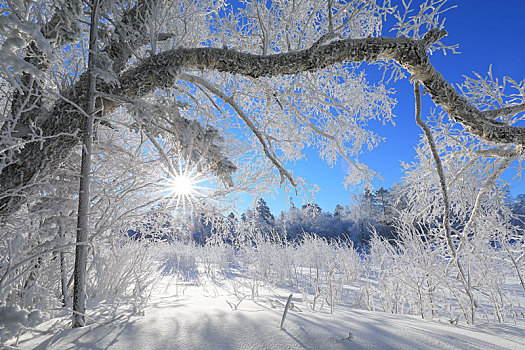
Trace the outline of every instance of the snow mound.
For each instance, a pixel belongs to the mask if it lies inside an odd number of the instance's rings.
[[[29,327],[34,327],[43,321],[43,316],[39,310],[29,311],[21,309],[17,306],[10,306],[6,307],[0,307],[0,340],[5,341],[17,335],[22,328]]]

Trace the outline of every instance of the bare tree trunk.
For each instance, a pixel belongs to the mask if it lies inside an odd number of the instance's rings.
[[[62,300],[62,302],[64,307],[68,307],[69,300],[68,287],[68,283],[66,265],[66,256],[65,252],[61,251],[59,255],[60,259],[61,277]]]
[[[68,287],[67,269],[66,258],[66,254],[64,250],[61,250],[59,253],[60,269],[61,281],[62,303],[64,307],[68,307],[69,300]],[[59,229],[60,231],[61,245],[65,245],[65,239],[66,233],[63,222],[60,222],[60,226]]]
[[[85,317],[86,292],[85,283],[88,248],[87,244],[89,228],[90,187],[91,173],[91,162],[93,131],[93,125],[95,106],[96,77],[93,72],[94,64],[94,56],[97,50],[98,20],[98,0],[93,0],[91,16],[89,46],[88,77],[88,101],[87,116],[84,127],[79,197],[77,232],[77,242],[75,259],[74,276],[73,309],[73,328],[82,327],[85,325]]]

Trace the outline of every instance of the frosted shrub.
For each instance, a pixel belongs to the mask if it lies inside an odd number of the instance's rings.
[[[24,226],[24,222],[18,222],[20,233],[16,236],[15,225],[9,226],[5,236],[0,238],[0,251],[2,258],[0,262],[0,306],[17,306],[22,309],[46,311],[52,317],[60,312],[63,306],[69,307],[71,303],[74,246],[59,237],[50,236],[44,229],[31,231],[29,226]],[[132,240],[124,236],[97,237],[90,246],[88,269],[88,287],[87,292],[89,298],[99,298],[119,296],[126,298],[139,308],[143,305],[156,278],[156,271],[158,264],[155,260],[155,248],[152,242]]]
[[[512,268],[512,260],[507,258],[508,251],[504,249],[507,242],[505,236],[500,235],[495,225],[486,230],[478,226],[475,238],[464,244],[458,257],[464,267],[469,283],[467,287],[473,291],[474,300],[465,292],[465,287],[460,279],[438,230],[432,228],[423,233],[409,225],[399,226],[398,241],[388,241],[374,234],[370,241],[370,249],[365,261],[365,275],[366,283],[361,290],[366,306],[371,310],[380,310],[386,312],[418,315],[423,318],[446,317],[453,323],[463,320],[470,324],[476,317],[503,323],[511,316],[514,320],[521,313],[519,298],[508,285],[509,279],[514,272]]]
[[[396,256],[393,247],[386,241],[382,239],[377,235],[373,235],[369,242],[370,246],[370,250],[366,260],[366,265],[365,274],[367,281],[366,291],[368,306],[371,310],[375,310],[375,300],[379,301],[382,311],[387,312],[397,313],[398,309],[399,299],[401,295],[399,288],[399,281],[397,278]]]
[[[359,254],[350,246],[337,241],[328,241],[327,239],[312,235],[305,234],[300,244],[296,246],[296,251],[297,263],[300,272],[297,278],[299,287],[303,289],[303,297],[307,303],[311,305],[312,310],[321,309],[325,303],[330,307],[330,311],[333,312],[336,304],[342,301],[344,285],[359,277],[361,270]],[[310,303],[308,297],[311,293],[314,297]]]
[[[199,254],[198,259],[203,263],[204,269],[205,274],[209,277],[213,279],[217,277],[217,272],[223,273],[229,270],[229,268],[233,260],[233,253],[234,255],[233,247],[227,244],[220,242],[208,242],[205,246],[198,250]]]
[[[457,279],[443,283],[443,281],[448,279],[451,272],[448,266],[449,262],[443,257],[446,256],[444,249],[442,240],[437,239],[433,239],[431,235],[424,235],[420,232],[407,224],[403,229],[399,229],[398,241],[395,242],[397,249],[397,265],[399,276],[405,296],[406,312],[415,315],[419,315],[423,318],[430,318],[436,315],[440,306],[443,310],[451,308],[446,306],[448,298],[444,296],[448,294],[443,289],[446,285],[455,286],[459,286]]]
[[[23,309],[31,309],[35,308],[46,309],[52,309],[60,306],[62,298],[60,288],[62,267],[67,273],[70,269],[65,262],[62,266],[59,251],[53,248],[61,245],[43,239],[40,244],[32,236],[21,233],[17,236],[11,236],[8,230],[0,240],[0,305],[10,306],[16,305]]]
[[[98,246],[93,252],[93,257],[88,268],[87,291],[90,298],[99,298],[111,296],[129,298],[135,306],[135,311],[142,309],[146,304],[150,292],[159,277],[158,268],[158,259],[157,254],[159,250],[157,245],[163,243],[144,240],[137,241],[126,237],[122,237]]]
[[[329,306],[331,312],[333,312],[336,304],[342,301],[344,285],[359,278],[362,269],[359,255],[352,246],[336,241],[329,241],[316,235],[303,233],[301,242],[291,243],[284,240],[278,235],[260,235],[256,236],[252,245],[246,245],[239,251],[238,256],[244,269],[250,277],[252,286],[261,280],[269,286],[273,285],[286,286],[293,289],[297,288],[301,290],[305,301],[312,310],[318,311],[325,305]]]
[[[163,248],[161,256],[162,256],[162,263],[160,269],[163,275],[174,275],[183,280],[188,281],[197,279],[199,274],[198,269],[197,260],[198,249],[193,242],[186,243],[178,242],[171,242],[170,244]]]
[[[343,279],[344,283],[349,283],[357,280],[361,277],[363,270],[362,264],[362,260],[360,255],[357,251],[352,244],[340,243],[334,247],[335,251],[335,259],[337,267],[341,274]]]
[[[7,307],[0,307],[0,341],[5,341],[18,335],[25,328],[29,328],[34,327],[43,322],[44,318],[40,311],[36,310],[30,312],[30,311],[14,306],[9,306]]]
[[[432,246],[414,231],[408,230],[400,233],[399,240],[394,242],[386,240],[374,233],[370,241],[370,250],[365,265],[367,284],[363,288],[363,294],[365,294],[368,308],[372,310],[376,309],[376,302],[378,302],[382,311],[394,313],[406,313],[420,316],[424,318],[429,318],[435,315],[439,302],[444,300],[438,301],[439,287],[447,273],[446,268],[446,262],[439,256],[440,250]]]
[[[483,316],[487,319],[491,319],[497,322],[505,322],[508,316],[515,318],[520,307],[519,299],[514,295],[515,291],[510,290],[508,283],[511,279],[519,279],[519,275],[520,269],[515,269],[512,261],[516,262],[510,250],[505,248],[513,246],[509,242],[510,238],[506,231],[510,231],[508,227],[497,225],[497,221],[491,221],[492,226],[484,225],[477,227],[476,239],[470,241],[463,251],[464,255],[463,258],[468,269],[470,280],[473,288],[480,292],[476,295],[479,308]]]
[[[262,279],[268,283],[284,285],[292,282],[293,277],[293,267],[295,263],[294,258],[296,254],[294,246],[281,239],[280,236],[274,233],[272,236],[268,237],[261,235],[258,236],[255,242],[255,253],[257,257],[256,262]]]

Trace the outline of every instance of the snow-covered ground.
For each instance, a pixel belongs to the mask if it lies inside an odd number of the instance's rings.
[[[213,282],[208,280],[198,285],[193,284],[177,285],[171,277],[164,277],[156,287],[143,316],[136,316],[124,308],[119,309],[114,320],[103,323],[88,321],[89,325],[80,329],[65,329],[67,318],[50,320],[20,337],[18,347],[22,349],[95,349],[141,350],[166,349],[525,349],[525,326],[506,324],[479,324],[475,326],[453,325],[448,322],[428,321],[416,317],[397,315],[353,309],[347,306],[339,306],[332,315],[327,308],[317,312],[308,311],[299,294],[294,295],[293,301],[295,306],[288,314],[282,331],[280,325],[285,303],[290,292],[281,289],[261,290],[258,298],[236,296],[233,292],[231,281]],[[102,302],[90,310],[92,314],[102,315],[107,304]]]

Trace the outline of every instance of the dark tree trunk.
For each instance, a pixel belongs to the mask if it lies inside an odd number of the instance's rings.
[[[73,311],[73,328],[82,327],[85,325],[85,318],[86,288],[85,283],[88,248],[87,243],[88,239],[89,227],[90,190],[91,170],[91,161],[93,134],[93,124],[95,108],[96,77],[93,71],[94,59],[97,50],[98,20],[98,0],[93,0],[92,5],[91,22],[89,44],[88,81],[88,102],[87,115],[83,135],[83,141],[81,171],[79,198],[77,230],[77,242],[75,259],[74,278]]]

